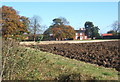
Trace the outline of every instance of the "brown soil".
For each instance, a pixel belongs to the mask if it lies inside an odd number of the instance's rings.
[[[59,44],[53,44],[45,45],[45,44],[34,46],[36,45],[31,45],[30,47],[39,49],[39,50],[43,51],[48,52],[59,55],[73,59],[79,60],[81,61],[88,62],[93,64],[97,64],[97,65],[111,68],[115,68],[116,70],[120,71],[120,59],[119,61],[120,57],[120,53],[119,49],[120,50],[118,42],[120,41],[112,41],[110,42],[105,42],[89,43],[75,43],[69,44],[71,43]]]

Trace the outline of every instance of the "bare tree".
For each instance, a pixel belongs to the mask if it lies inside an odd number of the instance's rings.
[[[32,34],[33,34],[34,40],[35,42],[36,38],[36,34],[37,34],[41,31],[42,31],[40,23],[41,18],[38,16],[33,16],[31,19],[30,28],[29,29]]]
[[[42,34],[47,30],[45,29],[47,29],[49,28],[45,25],[40,26],[42,27],[41,35]]]
[[[120,22],[116,21],[112,24],[113,31],[117,33],[120,33]]]

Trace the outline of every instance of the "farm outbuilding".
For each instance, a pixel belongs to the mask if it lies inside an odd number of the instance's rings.
[[[102,39],[120,39],[120,36],[119,35],[107,34],[102,34],[101,37],[102,35]]]

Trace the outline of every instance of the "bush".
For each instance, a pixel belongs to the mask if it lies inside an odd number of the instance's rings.
[[[19,46],[19,42],[15,40],[11,39],[12,40],[4,40],[3,38],[2,45],[2,69],[1,74],[4,81],[4,79],[7,80],[13,80],[13,77],[11,77],[15,74],[14,70],[16,65],[17,65],[18,61],[22,60],[21,59],[21,55],[20,54],[24,51],[20,50]]]
[[[43,38],[43,35],[39,35],[38,40],[39,43]]]

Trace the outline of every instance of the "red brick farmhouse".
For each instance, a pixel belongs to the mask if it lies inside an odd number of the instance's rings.
[[[88,39],[86,35],[85,34],[85,28],[80,28],[79,30],[75,30],[76,32],[74,40],[84,40]]]

